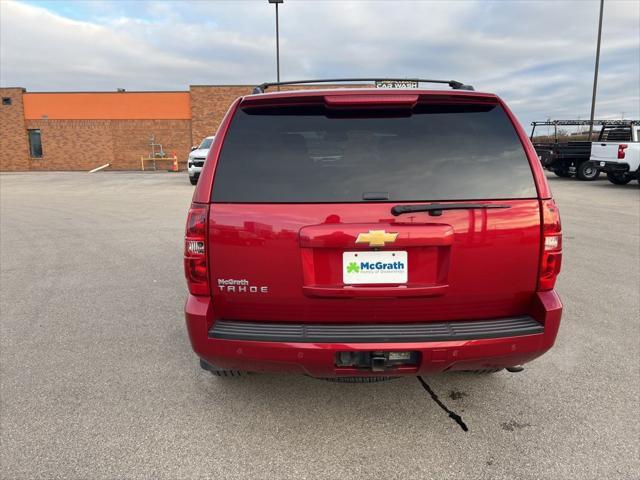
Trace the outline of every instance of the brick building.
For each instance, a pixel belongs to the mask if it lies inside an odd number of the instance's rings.
[[[69,92],[47,93],[28,92],[21,88],[0,88],[0,171],[59,170],[89,170],[109,162],[111,169],[126,170],[140,170],[140,158],[149,156],[151,151],[150,140],[152,136],[166,154],[176,153],[179,160],[185,161],[192,145],[198,144],[203,137],[214,134],[224,114],[234,99],[251,92],[252,86],[191,86],[188,91],[162,92]],[[165,165],[158,163],[159,168],[169,167],[168,161]]]

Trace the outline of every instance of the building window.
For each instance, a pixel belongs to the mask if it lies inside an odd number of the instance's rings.
[[[9,97],[2,97],[2,105],[6,105],[8,106],[12,104],[12,99]]]
[[[29,129],[28,133],[30,152],[30,156],[33,158],[40,158],[43,156],[41,138],[41,134],[40,129]]]

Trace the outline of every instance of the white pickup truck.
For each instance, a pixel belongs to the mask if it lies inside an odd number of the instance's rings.
[[[609,181],[618,185],[624,185],[635,179],[640,183],[640,121],[630,121],[626,124],[617,126],[601,133],[599,142],[592,142],[590,162],[593,166],[606,173]]]

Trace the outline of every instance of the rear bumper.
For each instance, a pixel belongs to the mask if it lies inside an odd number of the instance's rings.
[[[543,354],[554,344],[560,322],[562,306],[556,293],[551,291],[537,293],[527,315],[497,327],[483,328],[481,323],[496,325],[503,320],[478,321],[475,328],[471,322],[435,322],[429,330],[404,331],[404,339],[392,334],[384,338],[369,336],[367,332],[346,331],[313,333],[325,337],[303,336],[293,328],[263,335],[263,340],[259,339],[260,329],[249,329],[249,337],[236,328],[216,329],[208,319],[213,318],[211,298],[189,295],[185,308],[187,327],[193,348],[197,355],[210,363],[222,368],[275,373],[301,373],[319,377],[374,375],[414,375],[446,371],[505,367],[527,363]],[[346,351],[418,351],[420,359],[418,365],[392,368],[381,372],[336,366],[336,353]],[[444,325],[457,325],[457,333]],[[401,335],[403,326],[398,325]]]
[[[203,166],[196,166],[191,163],[188,163],[188,173],[190,177],[199,177],[200,173],[202,172]]]
[[[609,173],[625,173],[629,171],[629,165],[625,163],[614,162],[600,161],[590,161],[589,163],[600,170]]]

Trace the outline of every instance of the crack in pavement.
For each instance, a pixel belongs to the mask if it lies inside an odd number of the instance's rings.
[[[426,390],[437,405],[448,414],[448,416],[456,422],[460,426],[462,430],[466,432],[469,430],[467,424],[462,420],[461,416],[452,411],[442,402],[431,388],[425,381],[421,376],[417,376],[418,379],[422,386]]]

